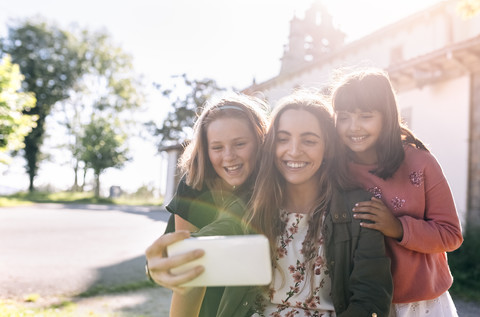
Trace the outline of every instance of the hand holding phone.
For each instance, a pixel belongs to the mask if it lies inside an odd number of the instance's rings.
[[[231,286],[254,285],[266,285],[270,283],[272,278],[270,251],[268,239],[262,235],[243,235],[239,236],[218,236],[190,238],[183,240],[168,246],[167,249],[168,256],[178,255],[196,249],[202,249],[206,252],[203,257],[170,270],[172,274],[180,274],[190,269],[199,265],[204,266],[205,270],[201,275],[194,279],[181,285],[183,287],[208,286]]]

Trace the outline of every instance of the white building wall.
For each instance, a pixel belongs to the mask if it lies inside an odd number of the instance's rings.
[[[468,165],[469,110],[469,95],[470,79],[467,75],[453,80],[397,94],[397,99],[400,109],[411,108],[411,115],[408,125],[414,131],[415,135],[423,141],[438,160],[450,185],[461,220],[465,220],[467,205]]]
[[[164,205],[166,205],[170,202],[174,195],[176,190],[176,184],[175,179],[177,170],[178,152],[175,150],[169,150],[171,151],[167,151],[167,161],[168,161],[167,165],[166,182],[166,186],[164,198]]]

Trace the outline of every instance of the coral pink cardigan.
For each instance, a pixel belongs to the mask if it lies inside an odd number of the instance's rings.
[[[392,177],[384,180],[370,173],[376,166],[350,163],[350,171],[355,179],[376,197],[381,199],[401,222],[403,226],[404,235],[401,241],[386,237],[387,254],[391,257],[394,286],[393,303],[406,303],[434,299],[449,289],[453,281],[448,265],[446,252],[452,251],[458,248],[463,240],[461,228],[453,198],[450,189],[439,164],[431,153],[408,146],[405,149],[405,157],[404,161]]]

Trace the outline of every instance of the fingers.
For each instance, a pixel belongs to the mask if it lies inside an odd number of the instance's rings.
[[[365,201],[357,203],[353,209],[355,219],[361,219],[360,226],[381,231],[385,236],[395,238],[401,240],[403,236],[403,226],[400,221],[380,199],[373,197],[370,201]]]
[[[368,208],[372,208],[381,209],[387,206],[379,199],[374,197],[372,197],[372,199],[368,201],[364,201],[356,203],[354,209],[363,208],[363,209]]]
[[[199,249],[168,257],[166,251],[169,245],[190,237],[190,233],[187,231],[178,231],[161,236],[148,247],[145,253],[147,258],[148,267],[151,278],[158,284],[183,294],[189,290],[179,286],[201,275],[205,269],[201,266],[196,266],[174,275],[171,270],[185,264],[204,256],[204,251]]]
[[[195,250],[189,251],[184,253],[169,257],[157,256],[152,258],[148,260],[149,267],[151,272],[160,271],[167,271],[197,259],[203,256],[205,252],[199,248]]]
[[[181,230],[183,231],[178,231],[166,234],[161,236],[148,247],[145,253],[147,257],[154,256],[161,254],[165,252],[167,246],[176,242],[186,239],[190,237],[190,232],[185,230]]]
[[[379,230],[381,227],[378,223],[383,223],[383,219],[388,216],[389,210],[388,209],[381,200],[374,197],[369,201],[357,202],[352,210],[354,213],[353,217],[363,221],[359,224],[363,227],[375,229]]]
[[[155,271],[151,274],[153,279],[159,283],[159,284],[172,289],[180,293],[184,293],[185,289],[180,287],[179,286],[194,279],[204,272],[204,266],[197,266],[184,272],[177,274],[172,274],[171,272],[162,270],[160,271]]]

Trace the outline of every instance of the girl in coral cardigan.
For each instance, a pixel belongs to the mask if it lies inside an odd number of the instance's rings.
[[[380,69],[365,69],[346,75],[332,91],[332,101],[336,115],[336,130],[345,147],[345,158],[349,160],[349,169],[353,178],[374,196],[370,201],[360,202],[353,209],[355,218],[363,221],[361,226],[378,230],[386,236],[387,254],[391,257],[394,286],[393,301],[390,316],[457,316],[456,309],[448,291],[453,281],[448,265],[446,253],[453,251],[459,247],[463,240],[460,224],[451,191],[438,162],[421,141],[400,123],[395,95],[387,74]]]

